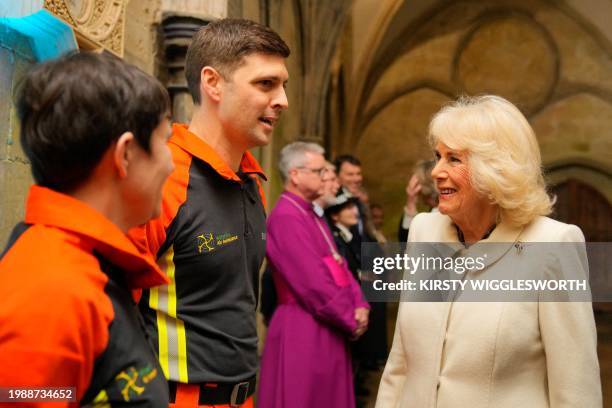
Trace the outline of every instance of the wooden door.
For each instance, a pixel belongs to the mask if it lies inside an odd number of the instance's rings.
[[[587,242],[593,242],[612,241],[612,209],[610,204],[603,195],[591,187],[575,179],[570,179],[552,188],[552,192],[557,195],[557,202],[555,206],[555,212],[550,216],[561,221],[577,225],[583,230]],[[598,337],[598,353],[602,385],[604,407],[612,408],[612,303],[608,302],[594,302],[595,315]],[[589,259],[589,264],[592,268],[593,259]],[[612,280],[612,277],[605,277],[606,281]],[[594,271],[591,268],[591,279]]]
[[[557,197],[557,201],[555,206],[555,210],[551,217],[563,222],[577,225],[581,228],[585,236],[586,242],[601,242],[612,241],[612,207],[606,198],[599,192],[593,188],[575,179],[568,179],[568,180],[553,187],[552,191]]]

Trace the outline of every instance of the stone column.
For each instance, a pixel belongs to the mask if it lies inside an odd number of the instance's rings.
[[[166,85],[170,94],[172,103],[172,114],[174,121],[181,123],[189,123],[193,109],[193,102],[187,86],[187,82],[185,76],[185,61],[187,49],[195,32],[209,22],[197,17],[172,14],[166,15],[162,21],[163,39],[163,45],[167,78]]]
[[[23,219],[25,198],[32,181],[29,161],[23,152],[20,141],[20,131],[14,104],[15,91],[25,74],[35,63],[55,58],[63,53],[77,48],[73,28],[64,21],[44,8],[42,0],[24,0],[20,2],[0,2],[0,56],[0,251],[2,251],[14,226]]]

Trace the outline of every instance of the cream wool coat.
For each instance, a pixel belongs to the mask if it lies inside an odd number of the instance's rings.
[[[602,406],[601,386],[596,348],[596,332],[592,308],[590,302],[401,302],[391,351],[380,384],[376,408],[550,408],[598,408]],[[513,247],[515,242],[584,242],[584,237],[579,228],[544,217],[540,217],[520,230],[501,223],[484,242],[500,242],[500,250],[488,257],[485,268],[481,273],[488,273],[504,262],[513,262],[517,252]],[[412,221],[408,242],[458,242],[457,233],[449,217],[439,213],[421,213]],[[556,263],[550,262],[549,268],[554,269]]]

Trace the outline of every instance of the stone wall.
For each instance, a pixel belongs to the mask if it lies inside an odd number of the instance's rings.
[[[160,58],[159,57],[159,25],[161,17],[161,0],[132,0],[127,3],[126,10],[124,41],[124,49],[123,56],[126,61],[139,67],[149,74],[155,75],[159,75]]]
[[[414,164],[419,159],[432,157],[425,139],[430,118],[443,104],[462,94],[498,94],[515,103],[529,119],[539,139],[545,166],[553,183],[572,176],[572,172],[581,181],[594,187],[612,202],[612,184],[609,180],[612,169],[612,49],[602,33],[579,14],[561,3],[518,0],[514,1],[466,1],[434,3],[419,16],[406,16],[406,25],[402,28],[395,26],[370,67],[359,67],[368,73],[362,95],[347,94],[347,98],[357,105],[351,132],[331,141],[337,149],[357,154],[364,163],[365,182],[372,200],[382,204],[387,212],[386,233],[393,238],[405,199],[404,187]],[[347,89],[359,88],[349,82]],[[399,12],[410,13],[400,7]]]
[[[326,116],[329,109],[328,100],[329,87],[334,56],[340,36],[351,6],[351,0],[338,0],[331,2],[316,0],[262,0],[264,13],[259,20],[276,30],[291,48],[291,54],[287,61],[287,67],[290,75],[287,91],[289,109],[283,114],[270,145],[263,149],[264,169],[270,178],[266,186],[269,199],[269,208],[273,206],[282,189],[282,185],[276,164],[280,150],[288,143],[298,140],[304,140],[326,145]]]
[[[16,36],[11,40],[11,48],[5,47],[0,39],[0,100],[0,151],[0,251],[3,250],[11,231],[16,224],[23,219],[23,212],[26,195],[32,180],[29,163],[22,150],[19,141],[19,129],[13,102],[15,89],[19,79],[34,62],[34,55],[30,48],[28,39],[15,32],[8,35]],[[6,39],[7,33],[3,33],[1,37]]]
[[[82,0],[72,12],[80,22],[80,44],[95,48],[96,42],[86,43],[82,34],[99,30],[83,28],[89,14],[88,4],[97,5],[89,20],[92,24],[106,16],[123,28],[122,47],[113,51],[165,82],[168,78],[165,65],[161,22],[168,14],[191,15],[199,18],[246,17],[268,24],[279,32],[293,50],[288,62],[290,77],[288,95],[290,106],[275,132],[271,145],[256,152],[271,180],[266,186],[272,206],[282,187],[276,171],[276,158],[281,147],[296,139],[314,140],[328,147],[331,154],[354,153],[361,157],[372,201],[383,203],[388,216],[386,230],[391,237],[404,200],[404,186],[413,165],[419,159],[431,155],[425,141],[426,129],[432,114],[458,94],[497,93],[516,103],[528,117],[537,133],[550,180],[557,182],[576,176],[595,188],[612,202],[612,187],[609,181],[612,146],[610,130],[612,107],[612,34],[600,17],[603,0],[557,2],[518,0],[444,2],[424,0],[374,2],[370,1],[326,3],[315,0],[180,0],[134,0],[126,2],[99,0]],[[6,119],[1,122],[12,131],[2,132],[2,138],[12,138],[10,143],[2,143],[1,162],[3,183],[15,183],[2,197],[2,223],[11,224],[20,217],[24,192],[30,182],[29,172],[13,139],[16,135],[10,107],[2,106],[0,112]],[[98,38],[98,46],[117,44],[117,39]],[[125,5],[125,17],[113,14],[118,3]],[[46,5],[67,3],[63,0],[44,0]],[[3,98],[11,91],[3,80]],[[0,238],[6,237],[6,227],[0,226]],[[2,76],[14,75],[3,67]],[[341,34],[347,16],[350,20]]]
[[[19,125],[16,117],[14,104],[15,88],[25,72],[40,59],[49,58],[66,50],[75,48],[75,37],[80,48],[86,50],[107,50],[119,56],[123,56],[125,9],[126,0],[82,0],[78,1],[66,0],[32,0],[22,2],[21,8],[16,2],[9,7],[3,6],[1,10],[7,16],[14,18],[26,17],[39,12],[43,13],[52,12],[44,24],[44,30],[30,32],[31,38],[16,32],[10,32],[6,25],[0,25],[0,186],[0,244],[3,248],[14,225],[23,219],[25,199],[32,180],[29,163],[22,150],[19,141]],[[50,40],[54,42],[33,49],[41,40],[34,41],[33,37],[40,37],[41,32],[48,36],[57,35]],[[150,72],[152,64],[145,58],[133,58],[138,65]],[[141,54],[154,55],[149,48],[141,47]],[[67,33],[50,25],[49,21],[57,22]],[[66,40],[71,43],[69,48],[64,48]],[[43,18],[38,16],[35,24],[42,24],[38,18]],[[69,38],[61,37],[66,34]]]

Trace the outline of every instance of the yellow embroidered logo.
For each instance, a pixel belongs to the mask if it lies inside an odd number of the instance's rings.
[[[204,249],[207,253],[208,252],[212,251],[214,249],[213,242],[214,238],[213,233],[210,233],[206,234],[202,234],[198,236],[197,237],[197,242],[198,252],[201,253]]]
[[[223,233],[225,234],[218,235],[216,239],[216,245],[219,246],[224,245],[237,240],[238,236],[237,235],[233,235],[229,233]]]
[[[217,248],[217,247],[225,245],[238,240],[238,235],[232,235],[231,233],[227,233],[219,234],[216,236],[212,233],[205,233],[197,236],[197,241],[198,253],[206,252],[210,252]]]
[[[145,385],[152,381],[157,375],[157,369],[150,366],[147,366],[139,370],[132,366],[125,371],[120,372],[115,378],[115,380],[120,386],[122,398],[126,401],[130,401],[130,399],[140,395],[145,391]]]
[[[204,251],[209,252],[216,248],[212,246],[215,238],[212,233],[212,232],[207,233],[209,234],[202,234],[198,235],[198,251],[201,255],[202,251]]]

